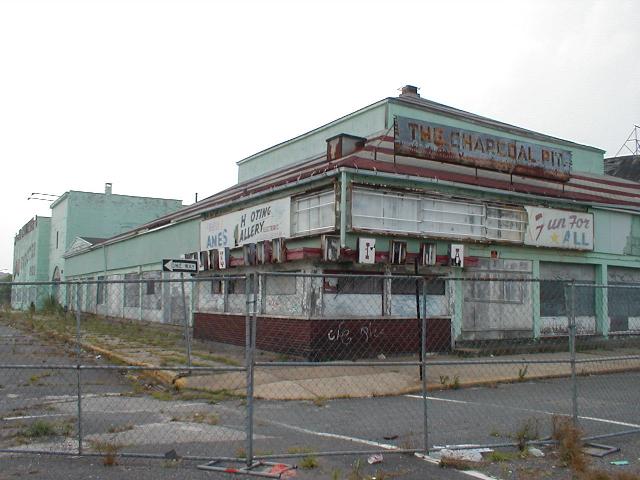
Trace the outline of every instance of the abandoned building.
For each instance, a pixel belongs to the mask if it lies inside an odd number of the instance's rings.
[[[426,312],[443,348],[474,339],[535,338],[566,333],[567,313],[564,296],[558,297],[558,281],[568,280],[601,285],[640,282],[640,183],[605,175],[602,150],[511,125],[423,99],[415,86],[405,86],[398,98],[387,98],[238,162],[238,183],[231,188],[105,240],[66,251],[64,278],[92,280],[143,279],[141,284],[91,284],[84,287],[82,304],[84,310],[106,315],[161,322],[182,322],[178,285],[153,282],[162,278],[177,278],[175,273],[162,272],[163,258],[197,258],[200,271],[188,292],[196,336],[235,343],[243,342],[246,283],[242,278],[225,281],[220,276],[238,276],[257,272],[315,274],[365,273],[375,275],[413,274],[415,268],[427,279]],[[259,324],[266,332],[274,322],[289,333],[286,337],[265,335],[264,348],[278,349],[286,345],[305,355],[339,336],[339,328],[362,331],[363,325],[385,325],[387,335],[408,336],[406,319],[415,318],[415,284],[394,282],[392,278],[349,280],[344,277],[284,276],[261,276],[256,309]],[[640,332],[640,304],[613,289],[576,289],[577,323],[581,334],[609,336],[617,332]],[[492,278],[483,282],[464,281],[476,278]]]

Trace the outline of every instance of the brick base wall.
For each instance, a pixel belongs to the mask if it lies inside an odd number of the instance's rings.
[[[419,347],[419,325],[416,319],[393,319],[385,318],[363,319],[305,319],[257,316],[256,344],[258,349],[290,355],[303,357],[311,361],[319,361],[345,359],[370,358],[380,355],[417,354]],[[245,346],[245,317],[241,315],[206,313],[196,313],[194,317],[194,338],[209,340],[241,346]],[[450,320],[443,318],[428,319],[427,351],[448,351],[450,347]]]

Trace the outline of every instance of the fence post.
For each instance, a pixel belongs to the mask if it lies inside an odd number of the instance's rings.
[[[421,372],[422,386],[423,408],[424,448],[425,455],[428,455],[429,451],[428,423],[428,410],[427,387],[427,376],[426,361],[427,345],[426,341],[427,335],[427,310],[426,303],[427,298],[426,278],[422,278],[422,305],[421,328]]]
[[[255,285],[255,274],[248,274],[245,281],[246,285],[245,291],[246,299],[245,337],[246,375],[247,408],[246,429],[246,465],[250,467],[253,463],[253,400],[254,378],[254,362],[255,330],[256,326],[255,319],[255,314],[257,302],[257,293]]]
[[[184,335],[187,357],[188,370],[191,372],[191,350],[189,325],[189,321],[188,308],[186,303],[185,284],[184,273],[180,273],[180,278],[182,298],[183,305],[184,325]]]
[[[81,371],[80,367],[81,361],[81,302],[79,292],[81,285],[78,281],[76,284],[76,348],[77,396],[77,408],[78,418],[77,422],[78,434],[78,454],[83,455],[83,443],[82,420],[82,401],[81,378]]]
[[[576,363],[576,331],[575,304],[575,280],[572,280],[570,284],[570,297],[569,326],[569,343],[570,353],[571,375],[572,397],[572,416],[574,425],[578,426],[578,403],[577,386]]]
[[[193,337],[193,333],[195,326],[195,312],[196,306],[199,301],[199,293],[200,283],[197,282],[195,277],[192,276],[191,281],[191,300],[189,320],[189,332],[187,345],[188,349],[187,356],[188,354],[188,360],[189,368],[191,368],[192,360]],[[196,295],[198,295],[198,299],[196,299]]]

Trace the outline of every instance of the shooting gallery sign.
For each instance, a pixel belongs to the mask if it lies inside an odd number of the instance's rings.
[[[535,207],[525,207],[528,215],[528,223],[524,244],[535,246],[579,250],[593,250],[594,231],[593,214]]]
[[[453,127],[402,117],[396,117],[395,122],[394,152],[397,154],[506,172],[521,175],[555,179],[565,181],[569,179],[571,166],[571,152],[541,145]]]
[[[201,250],[207,250],[238,247],[243,245],[276,238],[290,236],[290,198],[288,197],[202,221],[200,228],[200,238]]]

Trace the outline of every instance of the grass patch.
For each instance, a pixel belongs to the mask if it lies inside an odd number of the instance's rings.
[[[34,384],[35,384],[41,380],[41,379],[46,378],[51,376],[51,372],[46,372],[44,373],[39,375],[35,374],[30,377],[29,379],[29,383]]]
[[[506,462],[514,460],[517,458],[515,454],[496,450],[494,450],[488,454],[485,458],[491,462]]]
[[[36,438],[53,436],[57,434],[57,431],[54,424],[43,420],[37,420],[32,423],[25,429],[20,432],[21,435],[28,438]]]
[[[211,413],[205,413],[198,412],[188,415],[180,416],[176,416],[172,417],[171,421],[189,422],[194,423],[199,423],[211,425],[219,425],[219,418],[217,414]]]
[[[314,456],[306,456],[301,460],[300,464],[299,464],[301,468],[306,469],[314,469],[318,467],[319,465],[317,458]]]
[[[205,353],[197,352],[193,355],[203,360],[212,362],[219,363],[230,366],[242,366],[241,363],[233,359],[228,358],[223,356],[210,353]]]

